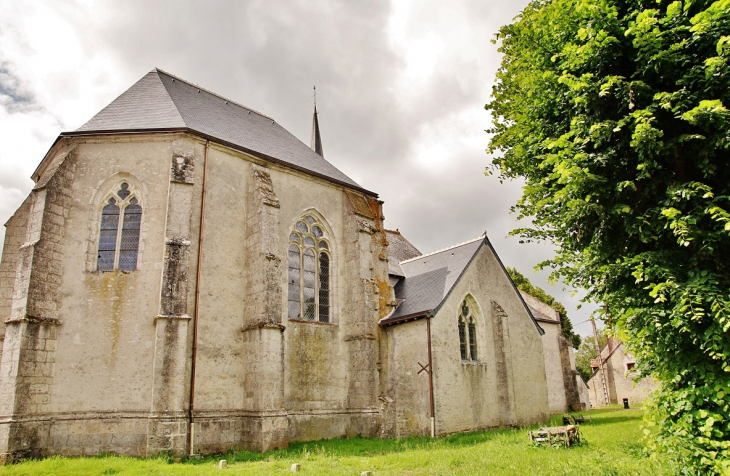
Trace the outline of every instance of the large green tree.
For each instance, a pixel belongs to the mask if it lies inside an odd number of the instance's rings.
[[[532,284],[530,280],[515,268],[508,267],[507,271],[512,280],[519,289],[537,298],[543,302],[551,306],[558,311],[561,324],[562,335],[571,342],[572,346],[577,350],[581,344],[581,337],[574,333],[572,323],[567,315],[567,311],[562,303],[558,302],[554,297],[548,294],[541,288]]]
[[[496,155],[490,170],[502,179],[524,178],[523,196],[514,207],[521,217],[531,217],[531,226],[514,231],[526,240],[547,240],[560,247],[554,259],[542,264],[553,267],[555,277],[589,290],[588,299],[607,304],[609,326],[634,354],[643,373],[653,375],[661,384],[653,399],[652,414],[660,429],[653,445],[673,449],[689,472],[730,472],[730,110],[730,1],[598,0],[534,0],[511,25],[503,26],[497,36],[503,59],[488,108],[493,116],[492,138],[488,151]]]

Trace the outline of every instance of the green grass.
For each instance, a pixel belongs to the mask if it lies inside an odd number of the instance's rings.
[[[238,452],[175,463],[170,459],[160,458],[146,460],[115,456],[104,456],[92,458],[71,458],[53,457],[38,461],[30,461],[1,468],[0,475],[181,475],[236,474],[247,475],[292,474],[289,469],[294,462],[303,465],[298,475],[358,474],[368,469],[375,475],[551,475],[577,474],[584,475],[652,475],[673,474],[677,471],[665,457],[651,458],[644,455],[640,439],[642,434],[640,410],[593,410],[593,421],[580,426],[584,442],[579,446],[568,449],[564,448],[533,447],[528,443],[527,429],[480,432],[453,435],[437,439],[419,438],[388,440],[359,438],[292,444],[288,449],[263,453]],[[228,460],[228,470],[217,469],[219,459]],[[553,417],[553,425],[559,425],[559,417]]]

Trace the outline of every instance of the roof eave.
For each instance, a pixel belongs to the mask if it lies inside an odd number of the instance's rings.
[[[355,190],[378,199],[378,194],[368,190],[305,168],[297,166],[288,162],[276,158],[232,143],[187,127],[177,128],[122,129],[111,131],[106,130],[90,131],[82,131],[62,132],[48,151],[53,149],[59,139],[69,137],[103,136],[118,135],[129,135],[159,133],[188,133],[219,144],[277,164],[301,172],[317,177],[326,181],[340,185],[350,189]],[[32,178],[41,166],[48,155],[48,152],[34,172]]]
[[[419,320],[425,318],[433,318],[432,310],[427,310],[425,311],[420,311],[406,315],[395,318],[385,318],[379,321],[378,324],[381,327],[387,327],[402,324],[408,322]]]

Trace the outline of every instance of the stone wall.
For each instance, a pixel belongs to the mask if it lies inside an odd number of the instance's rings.
[[[541,336],[492,250],[487,246],[482,246],[432,321],[432,336],[436,416],[436,432],[441,434],[495,427],[531,424],[545,421],[549,415],[547,383],[545,373]],[[477,322],[478,361],[461,361],[457,318],[463,299],[467,299]]]
[[[548,392],[550,412],[554,414],[567,412],[567,405],[564,380],[564,373],[561,355],[560,337],[561,331],[559,322],[550,323],[542,322],[540,324],[545,331],[545,335],[542,336],[543,351],[545,360],[544,363],[548,387]]]
[[[384,363],[383,377],[387,382],[381,399],[383,411],[383,428],[380,436],[400,438],[415,435],[424,436],[430,435],[430,413],[429,380],[428,373],[420,370],[422,364],[425,368],[428,363],[427,330],[426,320],[423,319],[385,328],[383,332],[384,348],[385,355],[382,356]]]
[[[17,268],[18,260],[20,256],[20,248],[25,242],[28,217],[31,205],[33,199],[31,195],[25,200],[14,214],[5,225],[6,230],[0,265],[0,336],[0,355],[2,350],[2,342],[4,341],[5,329],[5,321],[10,318],[13,298],[13,292]]]

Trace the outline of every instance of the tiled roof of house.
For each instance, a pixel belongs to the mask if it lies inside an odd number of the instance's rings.
[[[187,129],[261,157],[281,163],[362,190],[359,185],[269,117],[190,83],[158,69],[154,69],[146,75],[76,131],[62,135],[99,132]]]

